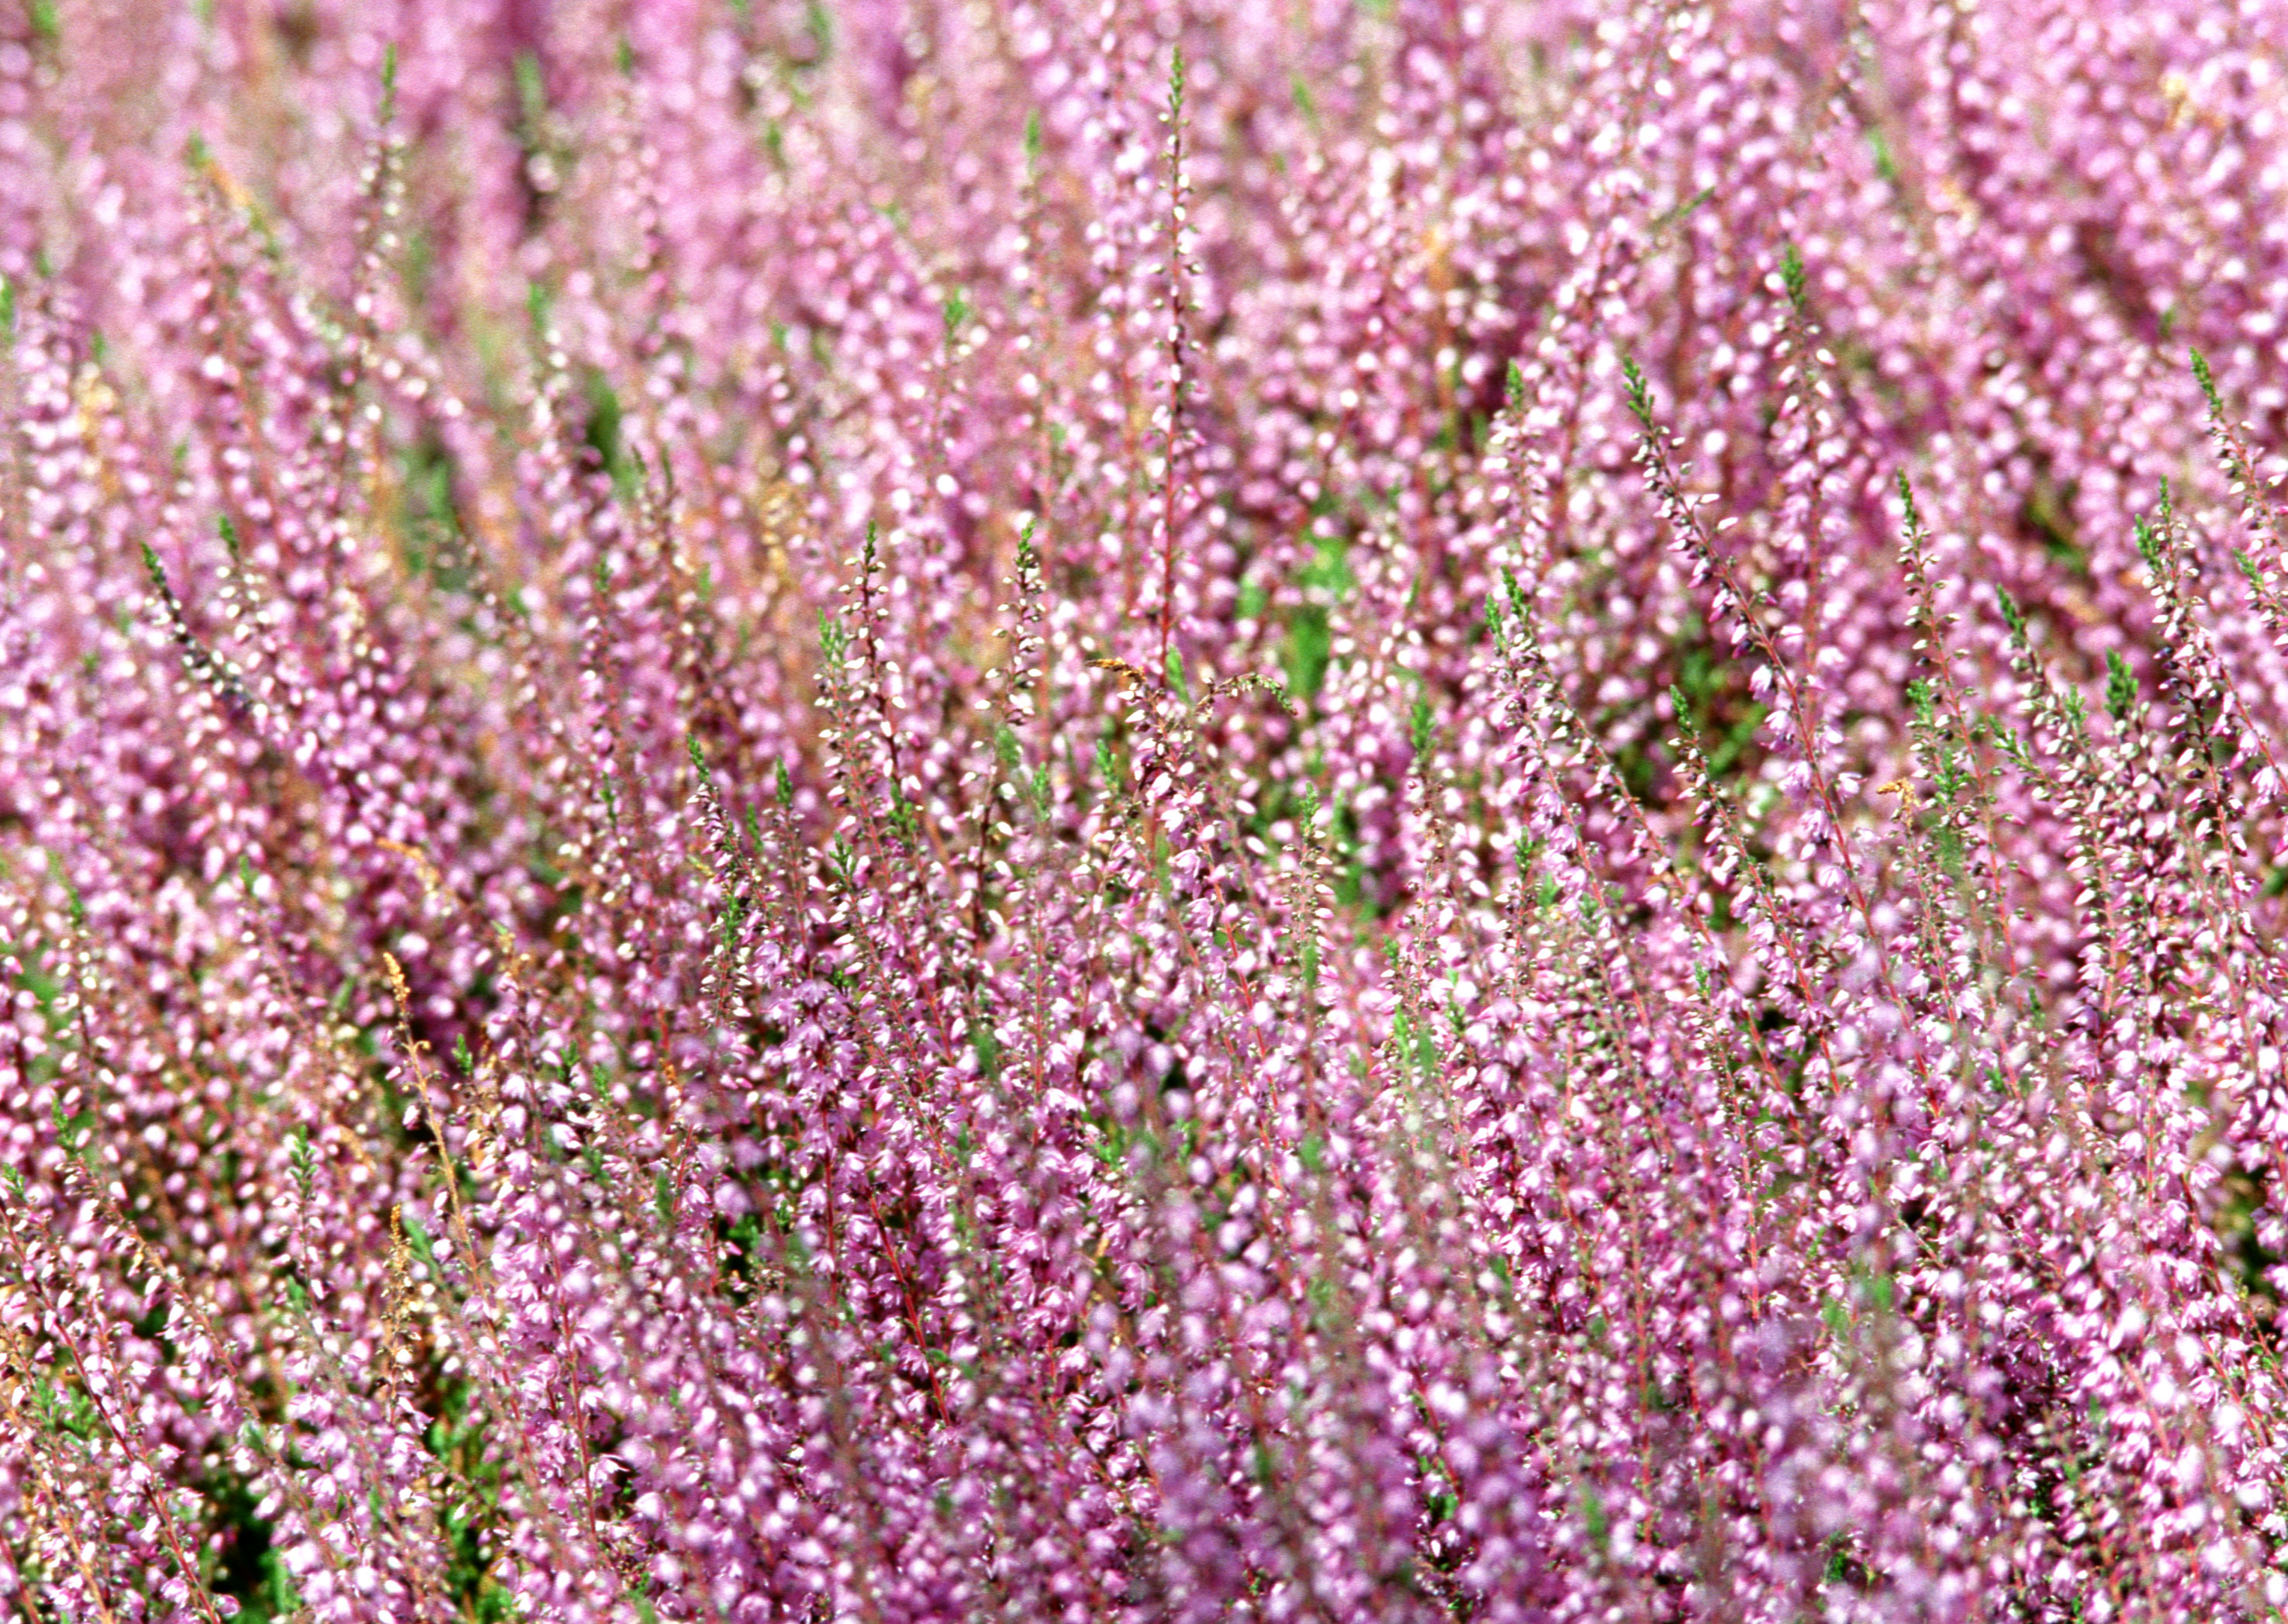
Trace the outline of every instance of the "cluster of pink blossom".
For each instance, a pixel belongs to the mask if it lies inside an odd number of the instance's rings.
[[[0,1612],[34,1621],[1488,1620],[2256,1620],[2288,1610],[2288,4],[2243,0],[10,0],[0,43]]]

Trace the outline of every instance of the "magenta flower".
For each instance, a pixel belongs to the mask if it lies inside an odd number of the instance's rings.
[[[2288,33],[2278,8],[2184,4],[203,4],[28,0],[0,40],[0,1606],[59,1622],[846,1620],[2259,1621],[2288,1610]]]

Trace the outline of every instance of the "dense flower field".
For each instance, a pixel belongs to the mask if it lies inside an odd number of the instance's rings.
[[[2288,5],[2275,0],[5,0],[0,39],[0,1611],[32,1621],[310,1620],[2205,1620],[2278,1619],[2288,1598]]]

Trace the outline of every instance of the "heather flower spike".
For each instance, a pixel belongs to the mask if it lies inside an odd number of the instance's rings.
[[[2288,1608],[2288,146],[2276,17],[2213,4],[1809,4],[1099,5],[182,6],[118,0],[0,19],[0,1609],[106,1624],[1266,1620],[2083,1624],[2279,1619]]]

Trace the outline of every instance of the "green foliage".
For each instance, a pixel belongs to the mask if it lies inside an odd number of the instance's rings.
[[[274,1540],[274,1525],[259,1514],[259,1493],[243,1477],[226,1468],[211,1471],[198,1488],[206,1509],[211,1541],[204,1554],[203,1581],[211,1594],[233,1599],[238,1605],[237,1618],[244,1624],[264,1624],[292,1618],[303,1604]]]
[[[981,1072],[989,1079],[997,1080],[1002,1076],[1005,1056],[1004,1045],[990,1023],[981,1019],[972,1021],[969,1029],[969,1039]]]
[[[1791,242],[1784,246],[1780,265],[1780,273],[1784,291],[1791,307],[1799,313],[1804,309],[1807,294],[1807,276],[1804,262],[1796,245]]]
[[[508,1520],[504,1507],[506,1470],[490,1439],[490,1420],[475,1403],[474,1387],[464,1380],[448,1377],[441,1384],[433,1423],[424,1441],[443,1469],[444,1494],[440,1517],[445,1558],[444,1588],[458,1614],[473,1624],[507,1624],[515,1615],[512,1594],[493,1574],[493,1565],[503,1550]]]
[[[473,562],[455,492],[459,475],[457,462],[441,437],[429,432],[405,446],[397,457],[398,521],[395,531],[406,573],[443,592],[465,595],[476,586]]]
[[[2106,657],[2108,673],[2107,686],[2107,709],[2117,723],[2127,724],[2137,705],[2138,687],[2134,673],[2117,650],[2107,650]]]
[[[632,495],[636,468],[623,437],[624,412],[616,390],[600,369],[590,368],[583,373],[584,392],[587,412],[581,436],[582,441],[595,456],[624,501]]]
[[[2210,366],[2203,353],[2197,348],[2189,351],[2191,368],[2213,415],[2220,420],[2225,416],[2225,407]]]
[[[1626,398],[1629,408],[1646,434],[1650,435],[1656,432],[1657,424],[1647,379],[1633,358],[1624,358],[1623,364]]]
[[[1290,695],[1299,701],[1312,701],[1321,693],[1331,658],[1332,638],[1331,606],[1344,600],[1357,584],[1346,559],[1347,548],[1340,536],[1323,529],[1315,537],[1315,558],[1299,571],[1295,582],[1301,600],[1289,611],[1280,657]]]

